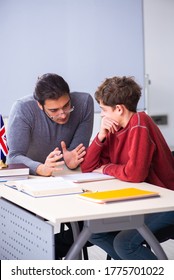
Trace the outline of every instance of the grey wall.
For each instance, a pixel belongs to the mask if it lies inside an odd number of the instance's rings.
[[[71,90],[86,91],[93,95],[98,85],[107,77],[118,75],[128,75],[135,76],[136,80],[144,87],[144,64],[143,19],[142,0],[33,0],[0,0],[0,92],[1,96],[0,107],[0,113],[3,115],[8,115],[12,104],[17,98],[25,95],[32,94],[37,77],[48,72],[55,72],[61,75],[66,79],[70,86]],[[139,109],[144,109],[144,95],[139,105]],[[98,106],[95,102],[95,110],[98,111]]]
[[[148,74],[151,81],[151,85],[149,86],[148,103],[148,114],[153,115],[160,115],[166,114],[168,117],[168,125],[160,125],[159,127],[168,143],[174,150],[174,0],[144,0],[144,19],[145,41],[145,65],[146,73]]]

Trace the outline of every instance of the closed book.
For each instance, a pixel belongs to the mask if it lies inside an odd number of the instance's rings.
[[[8,164],[8,166],[4,168],[0,169],[0,178],[3,177],[8,176],[8,177],[10,176],[29,175],[29,168],[25,165],[20,163],[17,163],[13,164]]]
[[[78,197],[94,202],[99,203],[105,203],[110,202],[127,200],[144,198],[158,196],[160,195],[156,192],[145,190],[140,189],[136,188],[123,188],[125,189],[112,190],[97,192],[89,192],[83,193],[78,195]]]
[[[19,175],[7,176],[1,177],[0,175],[0,183],[9,181],[20,180],[25,180],[29,178],[29,174],[25,174],[27,175]]]
[[[81,183],[90,182],[99,181],[115,179],[115,177],[113,176],[108,175],[104,174],[97,173],[93,172],[86,173],[82,173],[78,172],[80,173],[69,174],[61,176],[61,178],[63,178],[65,180],[71,181],[75,183]]]

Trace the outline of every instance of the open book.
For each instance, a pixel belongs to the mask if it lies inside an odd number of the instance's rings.
[[[80,173],[81,172],[77,173],[64,175],[59,178],[61,178],[65,180],[71,181],[75,183],[83,183],[88,182],[99,181],[115,179],[115,177],[113,176],[109,176],[109,175],[92,172],[86,173]]]
[[[25,193],[34,197],[40,197],[51,196],[60,195],[71,194],[75,194],[83,192],[83,190],[79,187],[74,184],[74,183],[66,181],[61,178],[55,177],[51,177],[47,178],[42,178],[38,179],[38,178],[24,180],[14,181],[9,181],[4,184],[4,185]]]
[[[78,194],[78,197],[84,199],[94,202],[99,203],[104,203],[118,201],[136,199],[151,197],[158,196],[160,195],[156,192],[150,191],[134,188],[123,188],[125,189],[112,190],[97,192],[88,192],[80,194]]]

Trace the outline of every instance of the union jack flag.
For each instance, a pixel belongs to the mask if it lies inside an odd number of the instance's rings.
[[[7,153],[8,155],[7,139],[6,140],[5,128],[2,116],[0,114],[0,123],[1,121],[0,126],[0,160],[2,160],[5,164]]]

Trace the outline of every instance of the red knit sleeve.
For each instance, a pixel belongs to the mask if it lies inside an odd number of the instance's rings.
[[[103,172],[106,174],[114,176],[119,179],[123,180],[124,181],[136,182],[140,182],[144,181],[146,177],[147,177],[149,172],[153,154],[155,149],[155,145],[153,141],[151,139],[149,135],[148,129],[144,126],[135,126],[131,131],[129,135],[129,144],[127,148],[128,148],[128,161],[124,164],[117,164],[111,163],[106,165],[104,168]]]
[[[109,163],[109,158],[107,150],[107,140],[103,143],[100,142],[97,135],[94,139],[90,146],[87,148],[86,153],[84,160],[81,164],[81,168],[82,172],[91,172],[95,169],[100,167],[101,165]]]

